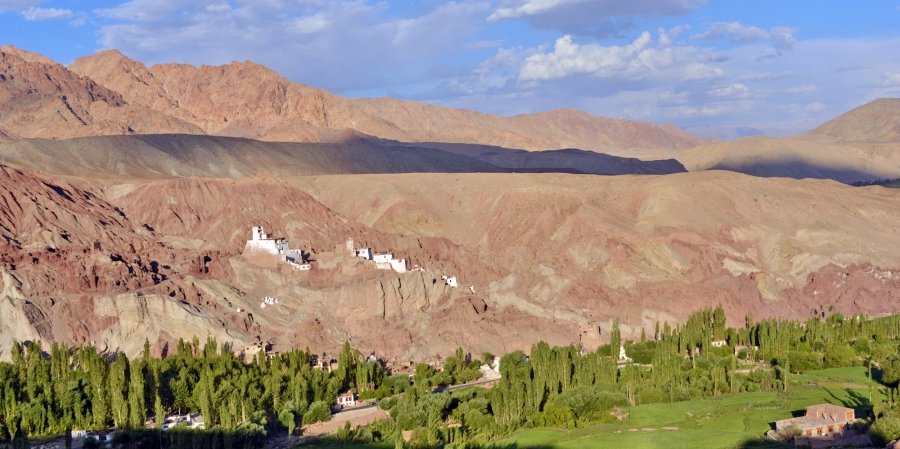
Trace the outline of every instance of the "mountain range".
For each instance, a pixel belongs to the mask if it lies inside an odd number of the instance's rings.
[[[754,318],[820,316],[827,311],[873,315],[894,311],[900,303],[900,190],[875,186],[853,187],[840,183],[900,177],[900,100],[883,99],[866,104],[807,133],[784,138],[752,137],[727,142],[696,138],[672,126],[605,118],[570,110],[504,117],[392,99],[350,99],[287,80],[261,65],[245,62],[216,67],[164,64],[149,67],[109,50],[63,65],[33,53],[2,46],[0,64],[0,357],[7,357],[11,340],[63,341],[138,354],[147,338],[156,354],[170,350],[178,339],[211,336],[236,346],[270,340],[278,350],[294,346],[333,351],[346,341],[397,362],[422,359],[459,348],[500,353],[527,348],[537,340],[594,347],[607,340],[614,320],[633,338],[660,322],[680,323],[697,308],[722,305],[731,324]],[[314,269],[304,272],[242,252],[252,226],[261,226],[309,253]],[[406,258],[416,270],[401,274],[377,269],[346,251],[347,237],[356,245]],[[263,297],[278,297],[278,307],[261,307]],[[441,277],[457,276],[460,288],[449,287]]]

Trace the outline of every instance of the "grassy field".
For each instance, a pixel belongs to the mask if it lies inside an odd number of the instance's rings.
[[[726,395],[716,398],[673,403],[640,405],[628,408],[629,418],[622,422],[572,430],[549,429],[545,428],[524,430],[502,441],[503,445],[519,449],[632,448],[637,449],[652,449],[766,447],[762,445],[743,445],[746,440],[761,437],[775,420],[787,418],[813,404],[827,402],[857,408],[857,416],[868,414],[869,390],[865,368],[837,368],[817,371],[793,376],[787,393],[770,393],[766,392]],[[879,389],[875,392],[877,401],[882,393]]]
[[[788,391],[784,393],[763,392],[726,395],[716,398],[670,403],[640,405],[626,409],[630,415],[625,421],[576,429],[537,428],[520,431],[496,443],[496,449],[561,449],[616,448],[642,449],[749,448],[757,449],[783,447],[762,442],[745,443],[762,437],[773,422],[803,412],[807,406],[825,402],[856,408],[858,418],[869,413],[869,381],[864,367],[819,370],[791,377]],[[301,446],[325,449],[391,449],[393,444],[352,446],[322,440]],[[879,386],[874,391],[876,401],[882,397],[884,390]]]

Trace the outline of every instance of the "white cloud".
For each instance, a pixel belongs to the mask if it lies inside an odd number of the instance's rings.
[[[295,19],[290,23],[289,28],[292,31],[304,34],[316,33],[325,29],[329,26],[330,22],[322,13],[300,17]]]
[[[0,0],[0,13],[11,11],[20,11],[32,7],[39,6],[42,0]]]
[[[673,46],[651,47],[651,35],[644,31],[638,38],[628,45],[620,46],[603,46],[595,44],[578,45],[571,36],[563,36],[556,41],[553,51],[533,55],[527,58],[520,74],[521,80],[549,80],[563,78],[573,75],[586,74],[601,78],[613,78],[639,80],[649,79],[688,80],[706,79],[721,76],[722,71],[707,61],[711,58],[708,52],[693,47]]]
[[[744,25],[738,22],[715,22],[705,31],[694,35],[692,38],[696,40],[727,40],[734,44],[745,44],[762,41],[769,41],[777,49],[782,50],[791,49],[796,42],[794,35],[795,29],[784,27],[777,27],[767,30],[753,26]]]
[[[882,75],[882,83],[887,86],[900,86],[900,72],[887,72]]]
[[[749,90],[743,83],[734,83],[715,87],[708,92],[711,96],[723,98],[743,98],[749,96]]]
[[[706,4],[708,0],[644,0],[640,1],[630,0],[503,0],[487,19],[491,21],[525,19],[535,28],[561,31],[566,34],[577,36],[612,37],[624,30],[634,27],[634,19],[644,17],[675,16],[684,14],[701,5]]]
[[[29,21],[48,20],[63,19],[73,17],[73,11],[66,9],[52,8],[30,7],[20,12],[25,20]]]
[[[199,0],[132,0],[116,7],[97,10],[97,14],[113,22],[100,28],[100,43],[105,48],[116,48],[148,63],[177,61],[198,64],[221,64],[236,60],[251,60],[268,66],[294,80],[345,92],[388,87],[421,79],[431,68],[457,56],[483,26],[491,7],[487,0],[475,0],[443,3],[410,17],[395,17],[386,3],[354,0],[237,0],[212,4]]]

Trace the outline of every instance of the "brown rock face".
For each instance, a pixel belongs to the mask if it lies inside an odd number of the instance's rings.
[[[300,347],[331,351],[348,339],[357,347],[401,361],[450,352],[456,347],[497,353],[526,347],[540,339],[556,344],[580,343],[590,348],[606,340],[612,319],[621,319],[626,335],[636,336],[659,321],[680,322],[693,310],[721,304],[736,325],[749,313],[758,319],[774,316],[804,318],[830,312],[877,314],[895,310],[900,304],[900,260],[898,256],[898,191],[880,188],[853,188],[825,181],[768,180],[727,173],[693,173],[660,177],[482,174],[343,175],[318,177],[222,179],[178,178],[144,181],[53,178],[29,170],[4,168],[0,173],[0,229],[6,242],[1,248],[0,352],[15,338],[89,343],[138,354],[146,338],[159,353],[180,338],[211,336],[239,347],[251,341],[272,340],[277,348]],[[285,264],[240,254],[250,226],[261,225],[311,253],[313,270],[301,273]],[[348,235],[360,246],[393,253],[423,268],[403,274],[382,270],[349,254],[344,247]],[[460,288],[449,288],[440,276],[457,276]],[[262,308],[262,297],[278,297],[279,304]]]
[[[0,129],[5,129],[4,134],[14,134],[20,137],[48,137],[59,138],[90,135],[144,133],[154,131],[189,133],[199,131],[195,127],[144,107],[127,104],[120,94],[99,85],[91,79],[76,75],[61,65],[52,62],[43,57],[3,46],[0,50]]]
[[[256,138],[273,141],[330,142],[347,140],[359,134],[407,142],[447,142],[472,143],[538,150],[573,147],[603,151],[654,148],[689,148],[704,141],[673,127],[660,127],[647,123],[610,119],[570,110],[562,110],[532,115],[503,117],[412,102],[389,99],[349,100],[309,86],[290,82],[267,68],[250,62],[236,63],[218,67],[163,64],[147,68],[115,51],[106,51],[74,61],[70,69],[124,95],[127,100],[194,124],[210,134]]]

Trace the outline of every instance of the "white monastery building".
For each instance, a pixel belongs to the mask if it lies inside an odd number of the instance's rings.
[[[282,238],[272,238],[265,232],[261,226],[254,226],[251,230],[251,239],[246,242],[245,248],[245,252],[261,252],[279,256],[283,262],[290,264],[294,268],[302,271],[311,270],[311,265],[303,259],[302,250],[290,248],[286,239]]]
[[[377,253],[373,252],[372,248],[355,248],[353,238],[347,238],[346,247],[350,254],[362,259],[374,262],[376,269],[388,270],[392,270],[398,273],[406,273],[409,269],[407,259],[394,259],[393,253]]]

